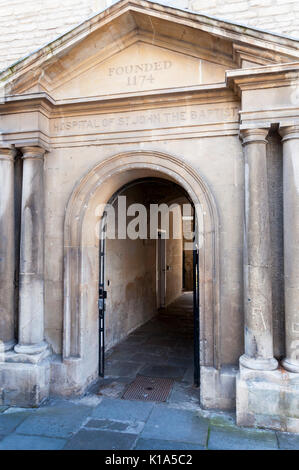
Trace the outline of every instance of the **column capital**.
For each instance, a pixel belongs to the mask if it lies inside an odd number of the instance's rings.
[[[39,159],[43,160],[46,150],[44,148],[37,146],[30,146],[26,147],[22,147],[21,149],[22,153],[22,159]]]
[[[299,139],[299,124],[296,124],[296,125],[281,127],[279,129],[279,134],[280,134],[282,138],[282,142],[284,142],[293,139]]]
[[[15,148],[5,147],[0,147],[0,160],[9,161],[14,161],[16,154],[16,152]]]
[[[268,134],[269,130],[270,129],[260,128],[255,128],[251,129],[241,129],[240,132],[240,136],[243,142],[242,143],[243,146],[254,143],[261,143],[266,144],[268,143],[266,138]]]

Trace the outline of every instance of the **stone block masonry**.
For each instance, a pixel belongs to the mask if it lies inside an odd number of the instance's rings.
[[[189,0],[188,7],[193,10],[233,22],[240,23],[256,28],[288,36],[298,37],[299,15],[299,6],[297,0],[228,0],[224,2],[221,0]]]
[[[0,70],[4,69],[19,59],[36,50],[111,4],[116,0],[65,0],[61,2],[54,0],[12,0],[8,2],[4,0],[0,0]],[[224,2],[220,0],[164,0],[164,3],[177,8],[185,8],[210,15],[219,18],[287,36],[299,37],[299,5],[297,0],[228,0]]]

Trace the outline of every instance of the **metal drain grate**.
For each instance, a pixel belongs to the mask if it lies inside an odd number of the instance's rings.
[[[123,395],[122,399],[128,400],[151,401],[163,402],[167,400],[175,380],[170,378],[150,377],[138,375],[134,381],[128,386]]]

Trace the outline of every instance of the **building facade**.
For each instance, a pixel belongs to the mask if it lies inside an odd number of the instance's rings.
[[[113,312],[107,333],[111,346],[155,314],[155,305],[155,248],[151,240],[137,244],[120,267],[118,258],[107,258],[106,275],[101,272],[101,241],[95,229],[105,216],[105,204],[125,187],[128,197],[146,204],[155,199],[151,189],[131,189],[134,182],[166,181],[180,188],[174,195],[167,188],[168,201],[188,199],[196,210],[196,233],[198,282],[194,289],[199,300],[199,331],[194,331],[201,382],[199,407],[236,410],[238,424],[299,432],[299,142],[298,89],[299,49],[297,40],[165,5],[141,0],[121,0],[2,72],[1,76],[0,231],[0,336],[2,346],[0,368],[0,403],[9,405],[36,406],[52,394],[67,395],[83,393],[99,374],[99,295],[103,278],[108,289],[107,308]],[[171,240],[171,268],[166,274],[170,287],[166,304],[177,296],[181,288],[182,255],[175,256],[176,242]],[[115,243],[110,253],[130,253],[131,245],[121,248]]]

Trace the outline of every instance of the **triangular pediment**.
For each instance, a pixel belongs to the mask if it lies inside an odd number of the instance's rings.
[[[298,41],[269,34],[218,20],[202,15],[143,0],[122,0],[109,8],[83,23],[70,32],[11,67],[2,73],[2,95],[19,94],[46,91],[54,100],[66,100],[85,97],[110,96],[154,90],[184,87],[225,82],[225,70],[294,61],[299,59]]]
[[[202,84],[224,82],[226,66],[212,62],[165,48],[140,41],[136,42],[108,58],[103,60],[99,57],[97,63],[84,70],[80,68],[72,74],[63,74],[52,88],[50,82],[44,85],[55,99],[77,98],[81,96],[90,97],[94,96],[113,95],[142,91],[191,86]]]

